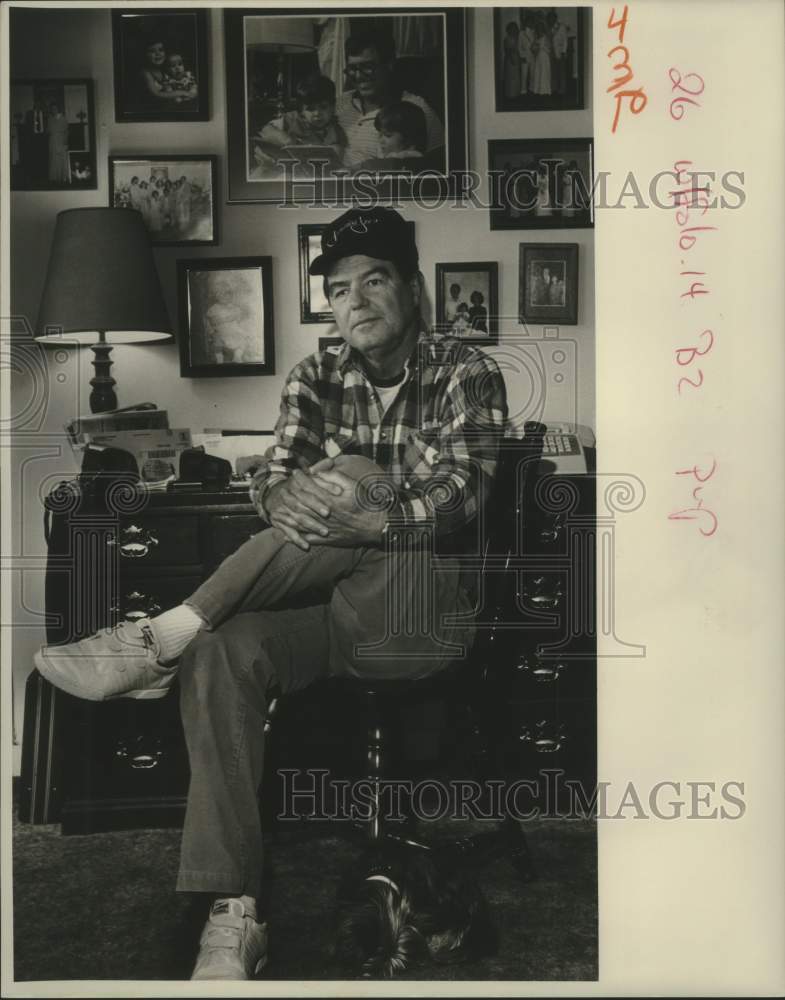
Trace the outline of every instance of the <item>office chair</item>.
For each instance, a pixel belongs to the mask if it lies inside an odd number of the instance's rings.
[[[400,741],[400,709],[413,699],[450,694],[452,700],[470,707],[473,733],[479,746],[478,777],[482,788],[491,780],[504,782],[504,747],[497,722],[499,699],[504,697],[504,665],[494,662],[496,633],[487,625],[479,630],[469,658],[418,680],[334,678],[326,683],[340,686],[347,696],[359,700],[366,734],[362,775],[370,788],[368,820],[355,826],[370,847],[376,848],[388,843],[427,851],[444,847],[477,863],[502,855],[507,858],[524,881],[533,877],[534,872],[524,832],[519,822],[506,812],[494,830],[438,844],[424,836],[405,802],[403,822],[388,822],[383,812],[382,787]],[[504,572],[511,553],[516,552],[524,529],[524,520],[534,508],[533,497],[545,430],[543,424],[528,423],[522,440],[506,439],[503,443],[494,489],[486,510],[487,537],[483,539],[481,573],[484,597],[482,611],[494,621],[502,621],[518,601],[516,571]],[[271,733],[280,698],[272,697],[264,733]]]

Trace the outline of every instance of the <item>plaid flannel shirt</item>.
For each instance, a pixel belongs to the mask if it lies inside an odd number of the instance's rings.
[[[454,338],[422,334],[406,366],[406,376],[394,401],[384,415],[376,393],[363,368],[361,358],[345,343],[338,353],[320,352],[306,358],[292,370],[283,389],[275,440],[252,480],[251,498],[263,517],[266,491],[297,469],[340,454],[362,454],[386,470],[397,499],[388,517],[404,527],[430,525],[438,536],[452,534],[474,519],[486,497],[494,478],[507,415],[505,384],[496,362],[477,348]]]

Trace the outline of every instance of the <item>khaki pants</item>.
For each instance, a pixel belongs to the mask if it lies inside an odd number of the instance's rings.
[[[468,654],[474,635],[472,625],[451,624],[443,619],[459,611],[470,621],[470,604],[459,583],[458,566],[433,556],[429,547],[392,541],[389,547],[348,549],[314,546],[307,553],[288,541],[277,528],[269,528],[254,537],[228,558],[186,603],[197,609],[209,624],[188,647],[180,661],[181,713],[192,772],[183,835],[177,889],[233,895],[258,893],[262,868],[262,839],[257,795],[263,772],[264,728],[270,689],[276,684],[285,695],[329,675],[409,679],[425,676]],[[317,603],[296,607],[315,589],[322,591]]]

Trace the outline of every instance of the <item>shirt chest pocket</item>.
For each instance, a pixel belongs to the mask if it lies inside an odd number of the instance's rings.
[[[334,458],[344,454],[356,454],[359,450],[359,444],[352,430],[338,428],[334,433],[325,433],[324,440],[324,449],[326,457],[330,458]]]
[[[439,437],[437,431],[420,431],[409,434],[404,445],[403,464],[407,477],[413,477],[423,481],[432,477],[439,469],[442,457],[439,447]]]

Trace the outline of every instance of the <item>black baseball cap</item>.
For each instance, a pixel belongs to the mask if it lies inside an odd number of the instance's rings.
[[[393,262],[404,272],[416,271],[418,267],[418,253],[414,238],[414,224],[406,221],[395,210],[382,207],[374,207],[366,209],[352,208],[327,226],[321,238],[321,254],[312,261],[308,271],[313,275],[326,275],[338,260],[353,255],[363,255]]]

